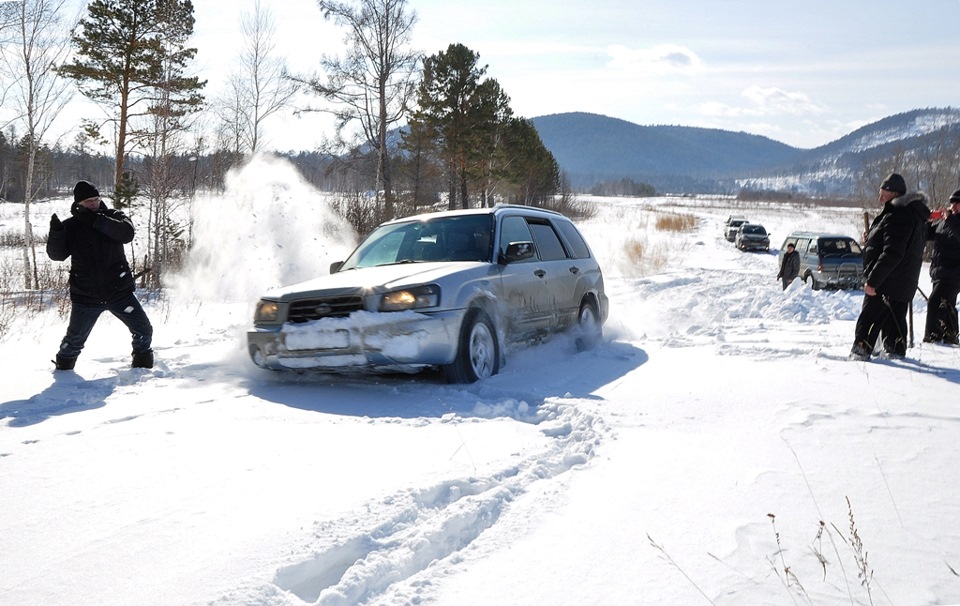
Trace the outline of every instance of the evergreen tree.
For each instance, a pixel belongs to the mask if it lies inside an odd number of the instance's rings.
[[[139,143],[136,131],[132,127],[134,119],[157,111],[158,105],[162,104],[162,111],[183,114],[198,110],[204,100],[200,92],[207,82],[185,75],[188,64],[195,56],[197,49],[185,47],[194,28],[193,5],[190,0],[93,0],[72,39],[75,52],[75,59],[61,68],[60,73],[77,81],[84,95],[103,106],[112,117],[116,135],[116,165],[114,177],[114,192],[122,191],[126,157]]]
[[[490,125],[485,123],[494,113],[490,109],[491,88],[481,89],[481,79],[486,72],[486,66],[478,66],[479,55],[462,44],[451,44],[447,49],[424,59],[423,78],[419,87],[417,100],[419,108],[413,115],[411,122],[431,133],[440,156],[447,171],[449,190],[449,208],[456,208],[458,192],[461,207],[469,207],[468,182],[478,157],[477,142],[490,132]]]
[[[506,141],[504,146],[507,156],[504,165],[507,180],[512,186],[512,202],[529,205],[540,206],[558,191],[560,180],[560,170],[559,165],[552,153],[546,148],[531,120],[513,117],[509,122],[506,132]]]

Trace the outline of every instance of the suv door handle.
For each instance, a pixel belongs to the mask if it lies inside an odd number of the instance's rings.
[[[569,269],[569,271],[573,274],[578,274],[580,270],[579,269],[577,266],[571,266]]]
[[[533,272],[537,277],[542,278],[546,275],[546,274],[545,270],[539,269]]]

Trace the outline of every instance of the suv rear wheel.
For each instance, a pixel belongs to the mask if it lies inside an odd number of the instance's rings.
[[[595,303],[591,300],[586,300],[581,304],[578,316],[576,346],[577,351],[585,351],[593,348],[601,342],[602,338],[602,328],[598,311]]]

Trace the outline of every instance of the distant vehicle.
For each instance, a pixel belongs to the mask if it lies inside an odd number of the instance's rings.
[[[780,248],[779,258],[781,262],[788,244],[793,244],[800,257],[800,278],[805,282],[809,282],[813,290],[828,289],[858,289],[863,287],[863,258],[861,246],[851,237],[834,234],[804,231],[791,233],[787,236]]]
[[[735,241],[737,231],[741,225],[748,222],[748,218],[738,215],[730,215],[725,223],[724,234],[727,241],[731,242]]]
[[[598,344],[609,305],[599,264],[573,222],[562,214],[524,206],[504,205],[489,208],[423,214],[383,223],[364,239],[345,261],[331,264],[330,275],[266,293],[256,305],[253,328],[247,332],[248,351],[255,365],[270,369],[317,369],[328,372],[371,371],[415,372],[430,367],[441,368],[451,383],[469,383],[498,373],[506,346],[534,341],[544,335],[570,329],[580,350]]]
[[[770,242],[769,235],[762,224],[745,223],[740,226],[735,237],[735,244],[737,248],[743,251],[756,250],[769,251]]]

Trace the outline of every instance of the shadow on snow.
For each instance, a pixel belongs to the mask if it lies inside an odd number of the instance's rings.
[[[450,414],[466,417],[513,417],[534,423],[537,407],[549,398],[569,398],[594,399],[593,392],[639,367],[649,359],[646,352],[630,343],[606,342],[589,351],[573,354],[571,342],[551,342],[510,353],[507,364],[495,376],[467,385],[446,384],[441,372],[427,371],[413,375],[335,375],[311,372],[295,373],[260,371],[248,382],[249,393],[257,398],[304,410],[339,415],[380,418],[440,417]]]

